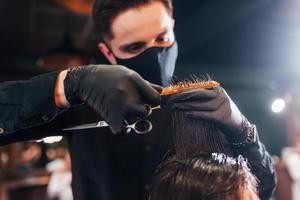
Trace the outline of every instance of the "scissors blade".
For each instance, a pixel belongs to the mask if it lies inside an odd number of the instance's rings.
[[[74,126],[62,129],[64,131],[81,130],[85,129],[89,129],[102,127],[106,127],[110,126],[107,124],[108,123],[104,121],[100,121],[98,122],[90,123]],[[152,110],[161,109],[161,106],[151,107],[149,106],[150,111],[149,114],[150,116],[152,112]],[[129,126],[131,125],[124,126],[127,128],[133,128]]]
[[[66,128],[62,129],[63,131],[78,130],[88,129],[95,128],[104,127],[108,127],[109,125],[104,121],[100,121],[98,122],[90,123],[79,125]]]

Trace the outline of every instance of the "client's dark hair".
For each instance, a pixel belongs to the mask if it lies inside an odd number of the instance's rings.
[[[186,116],[184,111],[173,111],[172,114],[173,127],[175,152],[177,156],[177,158],[182,159],[186,158],[198,153],[205,152],[211,153],[214,152],[226,153],[228,155],[235,156],[235,153],[232,147],[226,139],[224,134],[219,130],[215,123],[209,121],[201,120],[197,120],[191,119]]]
[[[150,187],[150,191],[149,200],[239,200],[243,199],[243,191],[252,191],[251,194],[256,196],[256,180],[248,168],[245,160],[241,156],[236,159],[233,158],[221,153],[203,153],[198,155],[191,155],[190,158],[180,159],[175,155],[171,156],[165,161],[160,164],[155,173],[155,178]]]

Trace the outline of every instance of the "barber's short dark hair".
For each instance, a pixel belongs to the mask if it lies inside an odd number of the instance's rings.
[[[168,11],[169,11],[171,15],[173,11],[172,0],[96,0],[94,4],[92,15],[93,19],[96,28],[100,31],[102,39],[105,38],[109,38],[113,37],[112,31],[111,28],[111,24],[115,17],[119,15],[121,13],[131,8],[135,8],[152,2],[160,2],[166,7]]]
[[[247,166],[247,161],[241,156],[234,158],[221,153],[203,153],[196,155],[192,155],[188,158],[180,159],[175,155],[171,156],[160,164],[157,169],[149,191],[149,200],[217,200],[241,200],[244,191],[248,190],[254,192],[256,194],[257,183],[256,179]]]

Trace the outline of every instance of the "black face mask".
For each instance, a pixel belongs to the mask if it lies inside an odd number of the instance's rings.
[[[169,86],[171,80],[175,69],[175,66],[178,53],[178,48],[176,40],[173,45],[169,47],[153,47],[146,50],[140,54],[135,57],[128,59],[122,59],[116,58],[118,64],[125,66],[135,71],[148,81],[162,86]]]

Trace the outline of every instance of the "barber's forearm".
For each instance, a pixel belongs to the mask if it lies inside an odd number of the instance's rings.
[[[254,175],[258,178],[259,182],[259,187],[260,197],[262,200],[269,199],[271,196],[273,191],[274,191],[276,184],[276,174],[271,156],[265,148],[264,144],[261,143],[257,134],[257,138],[255,144],[239,149],[239,153],[241,154],[248,159],[251,169]]]
[[[5,83],[1,84],[0,91],[1,96],[0,101],[1,112],[2,112],[0,119],[0,128],[2,128],[4,133],[12,133],[22,129],[27,129],[31,127],[35,127],[49,122],[53,120],[62,109],[58,109],[58,108],[55,102],[55,86],[59,72],[53,72],[51,73],[43,74],[32,78],[26,81],[18,81]]]
[[[62,109],[69,108],[70,106],[70,104],[67,99],[64,90],[64,81],[67,75],[67,70],[63,70],[65,71],[61,71],[58,76],[56,81],[55,92],[55,96],[54,94],[55,99],[55,103],[58,108]]]

